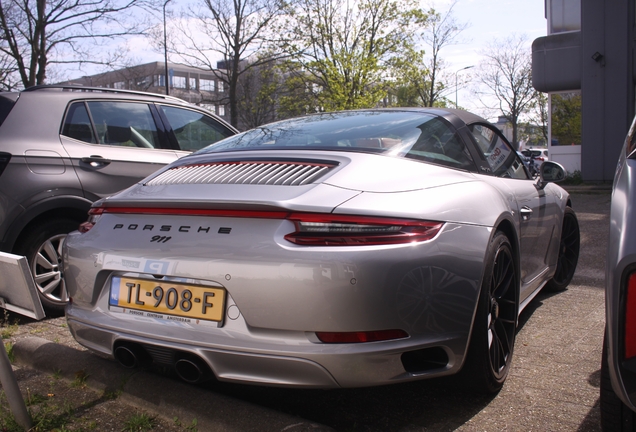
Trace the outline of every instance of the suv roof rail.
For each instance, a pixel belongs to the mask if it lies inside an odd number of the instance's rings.
[[[173,96],[155,93],[131,90],[107,88],[105,87],[92,87],[80,85],[63,85],[54,84],[50,85],[38,85],[27,88],[21,91],[26,92],[37,91],[51,89],[67,90],[71,91],[88,92],[93,92],[116,93],[136,95],[157,97],[163,99],[181,102],[185,102],[184,100]]]

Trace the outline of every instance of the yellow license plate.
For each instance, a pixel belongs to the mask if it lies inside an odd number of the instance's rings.
[[[214,321],[221,321],[223,317],[225,290],[221,288],[217,288],[158,280],[150,280],[122,277],[113,277],[111,281],[110,305],[124,308],[195,319],[200,319]]]

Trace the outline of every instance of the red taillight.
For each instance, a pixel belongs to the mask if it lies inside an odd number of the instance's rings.
[[[294,213],[287,218],[295,223],[296,231],[285,236],[286,240],[299,245],[320,246],[379,245],[400,244],[425,241],[434,238],[444,224],[439,222],[373,217],[326,214],[314,214]]]
[[[624,325],[625,325],[624,331],[625,337],[625,360],[636,356],[636,272],[629,274],[627,279],[626,292],[626,301]]]
[[[434,238],[443,226],[441,222],[361,216],[308,213],[295,213],[280,211],[168,208],[124,207],[105,207],[101,208],[92,208],[89,214],[89,220],[80,226],[80,231],[88,232],[102,213],[144,214],[163,215],[180,215],[222,217],[266,219],[286,219],[292,221],[297,229],[292,233],[285,235],[286,240],[299,245],[310,246],[334,246],[379,245],[401,244],[426,241]]]
[[[396,329],[390,330],[371,331],[363,332],[315,332],[319,340],[324,343],[355,343],[374,342],[390,340],[401,339],[409,337],[408,333],[402,330]]]
[[[87,221],[82,223],[78,228],[79,232],[84,233],[88,232],[95,224],[104,211],[104,208],[100,207],[94,207],[89,210],[88,214],[89,216]]]

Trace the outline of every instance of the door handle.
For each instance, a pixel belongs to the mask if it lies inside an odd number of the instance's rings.
[[[89,157],[83,157],[82,156],[81,161],[88,164],[92,167],[96,168],[105,166],[109,165],[112,161],[109,159],[104,158],[98,155],[92,155]]]
[[[520,214],[523,221],[527,221],[531,216],[533,212],[528,206],[523,206],[520,210]]]

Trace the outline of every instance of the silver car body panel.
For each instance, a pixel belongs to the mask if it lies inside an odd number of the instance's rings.
[[[364,153],[317,151],[276,151],[194,155],[181,160],[119,194],[101,201],[99,205],[122,207],[193,208],[289,211],[420,219],[445,222],[443,228],[433,239],[418,243],[384,246],[298,246],[283,239],[295,226],[288,220],[173,215],[104,213],[90,232],[69,234],[65,247],[65,271],[73,303],[66,308],[69,326],[79,343],[110,356],[117,341],[124,341],[188,352],[203,358],[219,379],[273,385],[311,387],[353,387],[383,384],[454,373],[461,369],[466,353],[484,269],[484,254],[497,226],[505,222],[514,228],[514,243],[527,251],[521,254],[520,265],[526,257],[544,265],[522,281],[522,301],[537,292],[555,271],[558,243],[541,238],[551,232],[558,240],[567,194],[555,184],[540,188],[531,180],[506,180],[414,161]],[[219,324],[176,321],[146,313],[140,315],[109,306],[111,277],[132,273],[146,279],[155,277],[221,287],[227,291],[224,320]],[[177,184],[147,185],[172,167],[232,160],[263,160],[332,161],[335,166],[311,184],[292,186],[241,184]],[[314,332],[344,332],[371,331],[396,328],[406,330],[409,338],[360,344],[320,344]],[[419,373],[406,372],[399,358],[406,352],[428,348],[442,349],[449,358],[444,366]],[[152,242],[153,235],[170,236],[166,243]],[[533,212],[522,213],[521,206],[527,205]]]
[[[619,340],[622,334],[620,317],[623,312],[623,306],[626,302],[624,298],[625,294],[622,285],[626,271],[636,263],[636,225],[633,218],[635,213],[636,191],[634,179],[636,175],[636,160],[626,157],[626,147],[623,147],[618,163],[612,193],[606,274],[606,323],[607,357],[611,382],[616,395],[630,408],[636,412],[636,394],[629,392],[625,386],[626,371],[619,353],[619,346],[623,345]]]

